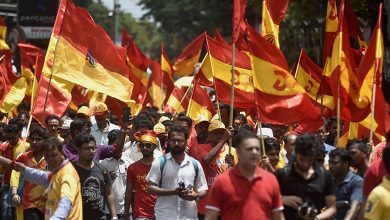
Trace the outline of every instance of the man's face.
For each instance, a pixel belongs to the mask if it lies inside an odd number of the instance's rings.
[[[95,118],[98,128],[103,129],[107,127],[107,113],[106,113],[102,115],[95,115]]]
[[[279,162],[279,155],[280,151],[275,150],[277,149],[273,149],[269,151],[268,150],[267,155],[268,157],[272,166],[275,167],[276,167],[276,166]]]
[[[335,176],[340,176],[340,175],[345,173],[348,172],[349,168],[348,162],[345,162],[341,160],[339,156],[334,156],[329,159],[329,169],[334,175]]]
[[[218,129],[211,131],[209,134],[208,138],[210,143],[215,146],[217,144],[224,138],[224,135],[226,131],[225,129]]]
[[[308,171],[312,166],[316,158],[315,156],[311,156],[309,157],[303,156],[300,154],[296,154],[296,168],[304,172]]]
[[[199,143],[205,143],[205,140],[206,142],[208,136],[208,132],[209,122],[205,121],[203,121],[201,122],[195,126],[195,129],[197,134],[197,138]]]
[[[186,121],[176,121],[176,125],[177,123],[178,125],[183,127],[188,131],[190,131],[190,128]]]
[[[287,140],[285,144],[285,150],[289,153],[293,152],[295,148],[295,141],[297,137],[296,135],[289,135],[287,138]]]
[[[51,169],[53,169],[57,167],[62,163],[63,159],[63,154],[56,148],[50,148],[52,149],[45,148],[44,151],[44,157],[47,163]]]
[[[172,132],[168,138],[168,148],[171,149],[171,153],[174,155],[178,155],[183,154],[186,148],[186,143],[187,141],[184,133]]]
[[[92,162],[93,159],[96,151],[96,145],[94,141],[90,141],[89,143],[85,143],[79,148],[77,148],[77,150],[79,154],[79,158],[83,160]]]
[[[357,166],[365,162],[366,154],[357,147],[359,146],[353,145],[352,145],[349,150],[351,157],[351,165],[356,167]]]
[[[30,145],[31,149],[35,152],[38,152],[42,150],[43,138],[37,134],[34,134],[29,137]]]
[[[26,114],[20,114],[18,118],[19,118],[20,122],[24,125],[22,126],[26,126],[28,122],[28,118],[27,118]]]
[[[156,145],[150,142],[139,142],[138,145],[138,147],[144,157],[148,157],[153,155],[154,150],[156,147]]]
[[[325,143],[326,137],[328,133],[327,132],[324,126],[323,126],[317,130],[315,134],[315,135],[322,144]]]
[[[7,140],[11,146],[15,146],[18,143],[19,139],[19,133],[6,132],[5,135]]]
[[[261,157],[260,152],[260,143],[258,139],[256,138],[251,138],[247,139],[244,139],[240,144],[236,151],[237,153],[238,159],[240,164],[242,164],[246,166],[257,166],[259,163]]]
[[[278,139],[284,135],[287,131],[287,127],[284,125],[271,125],[271,127],[273,134],[276,139]]]
[[[57,137],[59,132],[60,122],[56,119],[52,119],[47,122],[46,127],[51,137]]]

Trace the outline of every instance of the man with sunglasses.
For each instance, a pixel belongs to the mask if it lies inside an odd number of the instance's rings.
[[[29,143],[25,142],[20,139],[22,128],[19,124],[18,119],[11,119],[8,125],[5,130],[5,137],[8,140],[0,145],[0,155],[12,161],[16,159],[20,155],[25,152],[29,149]],[[2,219],[12,219],[13,212],[8,209],[12,207],[10,207],[7,202],[8,193],[10,189],[10,179],[12,170],[4,169],[0,165],[0,173],[4,173],[2,191],[3,192],[2,197],[2,210],[1,215]]]
[[[52,115],[48,115],[45,119],[45,126],[48,131],[50,135],[50,137],[56,137],[63,141],[59,134],[60,128],[60,124],[61,120],[58,116],[54,115],[50,114]]]
[[[132,219],[137,220],[139,219],[150,220],[154,219],[154,208],[157,196],[148,194],[147,189],[148,185],[146,177],[151,168],[154,158],[153,153],[157,146],[157,135],[154,131],[148,130],[146,131],[140,131],[134,134],[135,138],[138,142],[138,147],[141,152],[143,156],[142,158],[128,167],[127,176],[127,181],[125,197],[125,213],[126,219],[129,219],[130,205],[132,205]]]

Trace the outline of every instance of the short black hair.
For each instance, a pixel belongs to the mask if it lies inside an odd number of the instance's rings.
[[[233,119],[243,121],[245,123],[247,123],[247,119],[246,118],[243,114],[240,114],[238,115]]]
[[[9,123],[5,130],[6,133],[11,133],[16,134],[20,132],[21,130],[18,124],[14,123],[10,123],[10,125]]]
[[[346,146],[346,148],[349,152],[354,144],[358,149],[366,154],[368,154],[370,150],[369,151],[369,147],[366,141],[362,139],[351,139],[353,140],[349,140]]]
[[[115,142],[120,132],[120,130],[118,129],[113,129],[115,130],[111,130],[108,134],[107,136],[108,140],[108,144],[111,145]]]
[[[259,140],[257,136],[251,132],[244,129],[245,130],[241,130],[233,135],[232,140],[232,144],[235,148],[239,147],[242,142],[247,139],[255,139]]]
[[[264,141],[264,147],[266,152],[268,152],[275,149],[276,151],[280,151],[281,147],[279,143],[278,143],[276,139],[272,138],[266,138]]]
[[[3,122],[0,122],[0,128],[3,128],[3,130],[6,130],[7,124]]]
[[[53,150],[51,149],[56,148],[61,154],[65,154],[63,152],[63,145],[61,141],[56,137],[50,137],[44,141],[42,145],[42,146],[44,150]]]
[[[82,145],[91,142],[89,141],[93,141],[96,144],[95,138],[90,134],[80,134],[78,135],[77,135],[75,140],[75,144],[77,148],[81,148]]]
[[[57,116],[53,114],[49,114],[51,115],[46,116],[45,120],[45,124],[46,124],[51,120],[55,119],[56,120],[60,122],[58,123],[61,123],[61,119]]]
[[[31,131],[29,135],[30,139],[32,136],[33,135],[37,135],[41,137],[43,139],[48,139],[50,136],[46,128],[45,128],[41,126],[37,126],[35,127],[31,130]]]
[[[133,130],[137,131],[141,129],[153,130],[153,123],[145,117],[143,116],[137,116],[133,121],[132,126]]]
[[[242,125],[241,126],[239,129],[240,130],[246,130],[252,132],[254,132],[254,128],[248,123],[246,123]]]
[[[92,125],[89,119],[83,119],[77,118],[73,120],[70,125],[70,133],[72,134],[76,131],[78,131],[82,129],[83,127],[87,126],[91,127]]]
[[[296,154],[299,154],[305,157],[313,157],[317,156],[318,152],[322,150],[324,148],[320,142],[313,133],[304,133],[300,135],[296,138],[295,144],[295,148],[294,150]]]
[[[333,117],[328,117],[330,118],[326,119],[325,126],[326,131],[329,131],[332,124],[332,123],[337,122],[337,120],[336,116],[331,116]]]
[[[170,138],[173,132],[180,133],[184,133],[186,141],[187,139],[188,141],[189,135],[188,131],[185,127],[175,124],[173,124],[170,128],[168,132],[168,139]]]
[[[23,126],[21,122],[18,118],[12,118],[14,119],[10,119],[8,123],[8,126],[13,125],[15,125],[17,128],[19,133],[20,130],[21,132],[23,128]]]
[[[192,126],[192,119],[190,117],[186,116],[180,116],[175,120],[179,121],[183,121],[187,123],[189,128],[193,127]]]
[[[384,148],[382,156],[382,161],[383,159],[384,165],[385,167],[389,174],[390,172],[390,142],[388,142],[386,147]]]
[[[332,150],[329,155],[329,158],[333,158],[337,156],[344,162],[348,162],[349,165],[351,162],[351,156],[349,151],[345,149],[339,148],[335,148],[337,149]]]

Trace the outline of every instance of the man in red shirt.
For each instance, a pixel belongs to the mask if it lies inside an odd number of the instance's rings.
[[[284,219],[282,201],[278,182],[275,176],[259,167],[258,164],[261,158],[260,149],[260,143],[258,138],[253,134],[247,131],[241,131],[233,137],[233,146],[237,147],[238,165],[217,177],[209,193],[206,208],[206,220],[216,220],[220,214],[222,220],[251,219],[260,219],[264,220],[268,219],[277,220]]]
[[[134,200],[134,202],[132,205],[133,211],[132,215],[133,219],[154,219],[154,208],[157,196],[148,194],[147,191],[148,184],[146,178],[148,173],[151,168],[152,163],[154,159],[153,157],[153,153],[157,146],[157,135],[154,131],[149,130],[137,132],[134,136],[138,142],[138,146],[143,156],[140,160],[130,165],[127,172],[127,180],[125,198],[125,215],[127,220],[129,216],[130,203]]]

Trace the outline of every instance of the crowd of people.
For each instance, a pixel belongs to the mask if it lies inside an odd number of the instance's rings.
[[[67,111],[63,117],[48,114],[42,126],[34,120],[29,124],[28,108],[18,107],[18,117],[9,119],[2,114],[0,125],[0,171],[2,175],[1,206],[1,219],[23,219],[27,220],[56,219],[88,220],[103,219],[149,220],[220,219],[303,219],[308,220],[339,219],[390,219],[390,175],[390,143],[385,141],[373,147],[362,139],[349,140],[345,148],[334,146],[337,133],[335,118],[329,118],[316,132],[310,133],[293,126],[251,123],[246,115],[234,112],[234,127],[229,127],[229,105],[220,105],[220,114],[210,119],[193,120],[183,112],[176,115],[151,108],[144,109],[137,115],[122,120],[112,115],[105,103],[97,103],[91,108],[81,105],[77,112]],[[390,141],[390,131],[386,139]]]

